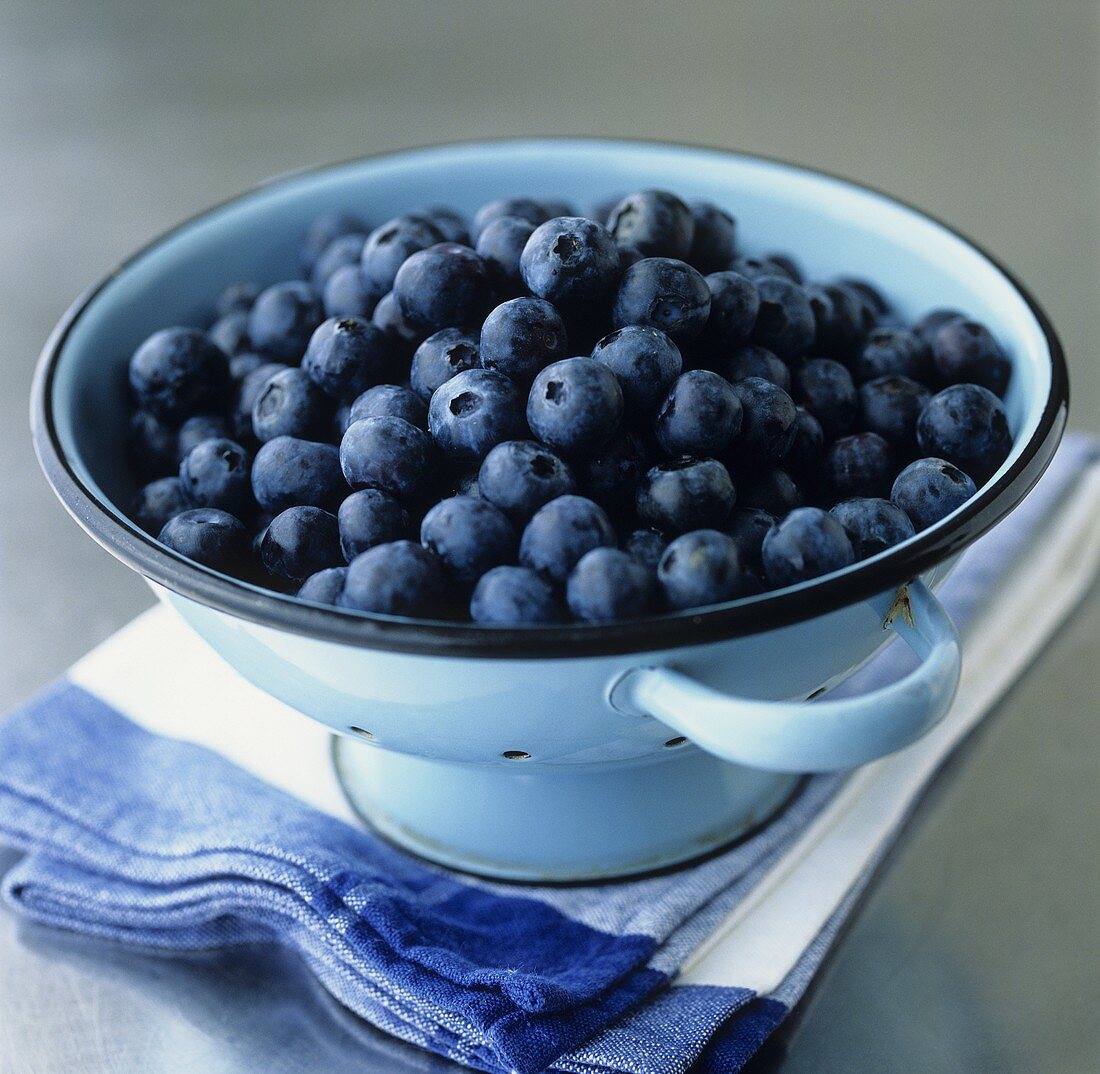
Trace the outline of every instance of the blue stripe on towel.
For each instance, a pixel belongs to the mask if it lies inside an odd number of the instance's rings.
[[[282,793],[202,747],[152,736],[76,685],[57,686],[0,725],[0,841],[34,852],[4,882],[4,897],[40,920],[149,946],[192,949],[288,937],[310,954],[319,973],[344,992],[342,977],[351,972],[394,992],[398,1011],[469,1024],[459,1035],[489,1069],[539,1070],[667,982],[667,976],[646,966],[657,944],[650,935],[610,934],[573,920],[544,900],[492,892],[408,858],[387,845]]]

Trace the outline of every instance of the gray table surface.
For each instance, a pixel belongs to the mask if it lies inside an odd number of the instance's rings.
[[[18,702],[151,602],[146,588],[70,523],[37,472],[26,431],[26,399],[33,361],[52,324],[79,291],[152,233],[266,176],[310,163],[458,137],[561,132],[666,138],[757,150],[851,175],[930,208],[991,248],[1033,287],[1060,329],[1072,366],[1075,425],[1100,431],[1100,305],[1095,298],[1100,275],[1100,24],[1094,2],[1011,7],[992,0],[820,3],[585,4],[330,2],[286,5],[198,0],[189,4],[9,0],[0,6],[0,708]],[[1100,823],[1100,721],[1095,716],[1100,597],[1096,591],[930,792],[798,1017],[756,1061],[757,1071],[1094,1071],[1100,1068]],[[411,1070],[453,1069],[372,1032],[321,995],[291,958],[267,952],[170,962],[23,925],[0,911],[0,1072]]]

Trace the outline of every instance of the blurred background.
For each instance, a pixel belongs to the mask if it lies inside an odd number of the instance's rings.
[[[1100,431],[1100,15],[1095,1],[1021,5],[985,0],[699,2],[695,4],[333,1],[272,5],[248,0],[128,3],[121,0],[5,0],[0,12],[0,709],[17,702],[152,601],[138,577],[108,558],[67,519],[37,471],[27,434],[26,403],[33,363],[52,325],[75,296],[148,237],[270,175],[325,161],[440,141],[517,134],[571,133],[676,140],[761,152],[849,175],[930,210],[995,253],[1032,289],[1060,331],[1072,368],[1074,425]],[[965,759],[928,802],[798,1026],[767,1060],[786,1069],[849,1069],[845,1056],[872,1070],[1093,1070],[1100,1042],[1086,998],[1097,993],[1097,857],[1074,844],[1072,788],[1096,779],[1100,743],[1090,702],[1100,604],[1094,595]],[[87,991],[84,973],[22,947],[0,967],[0,981],[71,980],[73,992]],[[127,989],[103,988],[100,1024],[159,1023]],[[1010,848],[1028,838],[1045,848],[1022,871]],[[186,1041],[190,1026],[172,1023],[170,1037]],[[27,986],[24,1015],[37,994]]]

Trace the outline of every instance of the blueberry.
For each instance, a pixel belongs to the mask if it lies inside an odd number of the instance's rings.
[[[804,504],[804,499],[800,488],[786,470],[778,467],[752,468],[746,479],[739,480],[737,486],[738,502],[742,507],[759,509],[779,517]]]
[[[567,335],[564,322],[554,306],[544,300],[530,297],[520,297],[498,305],[488,316],[482,325],[480,339],[480,356],[483,367],[504,374],[521,386],[527,386],[540,370],[567,355]]]
[[[535,571],[525,567],[501,566],[492,569],[482,576],[475,588],[470,604],[470,615],[475,622],[490,625],[532,625],[562,622],[565,617],[561,601],[554,586]]]
[[[573,492],[575,487],[574,479],[567,465],[546,448],[530,440],[512,440],[497,445],[485,456],[478,474],[478,485],[481,495],[499,508],[517,525],[523,525],[543,506],[552,500]]]
[[[458,328],[445,328],[427,337],[417,348],[413,356],[410,374],[411,387],[424,401],[428,401],[439,387],[464,370],[478,368],[480,363],[479,344],[477,338],[468,331]]]
[[[535,227],[547,221],[550,215],[546,206],[541,202],[529,197],[507,197],[488,202],[480,207],[474,217],[471,229],[473,240],[479,241],[484,230],[495,221],[504,218],[513,218],[526,221]]]
[[[831,286],[836,296],[844,295],[855,314],[855,323],[857,327],[857,342],[862,342],[862,339],[880,323],[880,314],[877,309],[863,293],[842,282],[837,282]]]
[[[248,322],[249,316],[247,311],[233,311],[221,317],[208,329],[207,334],[213,343],[225,354],[231,357],[251,350],[251,344],[248,334]]]
[[[685,534],[670,543],[659,562],[657,576],[667,607],[676,610],[701,607],[735,599],[744,593],[744,578],[736,544],[730,536],[715,530],[703,528]]]
[[[235,282],[227,285],[220,294],[215,307],[217,319],[234,312],[248,312],[258,296],[261,289],[258,284],[251,282]]]
[[[379,488],[401,499],[407,499],[418,493],[427,479],[434,457],[434,446],[428,433],[402,419],[393,417],[371,417],[352,422],[343,436],[339,450],[340,463],[347,482],[354,488],[370,487]]]
[[[789,393],[791,389],[791,375],[788,366],[773,353],[765,348],[757,346],[745,346],[735,350],[716,362],[717,371],[730,382],[740,381],[748,377],[758,377],[769,381]]]
[[[918,417],[931,398],[931,392],[922,384],[902,375],[888,375],[871,380],[859,386],[860,426],[881,436],[903,457],[912,456],[916,448],[916,425]]]
[[[925,407],[917,421],[917,438],[921,451],[926,455],[945,459],[957,466],[980,484],[990,478],[1008,456],[1012,447],[1012,439],[1004,406],[993,392],[981,386],[970,384],[958,384],[950,387],[934,396]]]
[[[575,495],[566,495],[554,499],[538,510],[524,530],[520,542],[519,557],[522,564],[559,583],[563,583],[582,556],[591,549],[604,546],[614,547],[617,543],[614,529],[604,510],[591,500]]]
[[[303,580],[321,570],[341,565],[343,561],[336,516],[322,509],[311,506],[297,506],[289,508],[275,516],[268,525],[260,546],[260,556],[266,570],[274,575],[295,580]]]
[[[327,246],[315,263],[310,275],[310,283],[318,293],[323,293],[326,284],[336,270],[348,266],[360,267],[366,237],[365,233],[353,232],[340,236]]]
[[[383,330],[368,320],[356,317],[326,319],[312,334],[301,367],[316,385],[330,396],[343,400],[353,399],[385,377],[391,365],[393,354],[390,340]]]
[[[338,605],[343,591],[348,568],[340,566],[322,569],[307,578],[298,591],[297,596],[302,600],[329,605]]]
[[[232,381],[238,384],[249,374],[266,363],[261,356],[251,352],[231,356],[229,363],[229,373]]]
[[[443,241],[471,245],[471,238],[468,221],[462,214],[451,208],[443,206],[436,206],[416,213],[417,217],[427,220],[441,235]]]
[[[855,554],[851,541],[841,523],[823,510],[812,507],[802,507],[791,512],[771,529],[764,539],[762,547],[762,560],[767,580],[774,587],[793,585],[843,568],[854,562]]]
[[[782,252],[774,251],[764,255],[763,260],[779,270],[777,274],[799,285],[804,283],[804,274],[795,259],[788,254]]]
[[[372,322],[389,334],[397,343],[412,348],[419,344],[429,333],[421,328],[411,325],[403,316],[392,291],[385,294],[378,302],[372,315]]]
[[[402,315],[409,324],[433,331],[448,327],[480,324],[490,306],[492,295],[492,282],[486,262],[468,247],[447,243],[441,243],[411,255],[401,266],[394,281],[393,293]]]
[[[716,373],[700,368],[681,374],[673,384],[661,405],[655,421],[655,436],[662,449],[669,455],[691,455],[714,456],[723,452],[741,430],[742,410],[740,399],[728,381]]]
[[[319,296],[308,284],[301,281],[288,281],[270,286],[259,295],[249,315],[248,332],[254,349],[274,359],[294,363],[300,361],[312,333],[325,317]]]
[[[322,297],[324,312],[327,317],[354,317],[371,318],[384,292],[368,281],[358,265],[345,265],[335,270],[328,278],[324,286]]]
[[[630,325],[617,330],[599,340],[592,352],[592,357],[607,366],[618,380],[624,399],[626,418],[639,425],[651,418],[668,390],[682,370],[682,357],[675,343],[661,331],[638,325]]]
[[[129,363],[129,381],[140,408],[165,421],[177,421],[193,414],[220,411],[229,395],[228,357],[202,332],[189,328],[166,328],[153,334],[138,347]]]
[[[761,551],[764,538],[776,521],[775,515],[759,507],[740,507],[733,512],[725,529],[736,545],[740,562],[744,568],[758,571],[762,571]]]
[[[276,438],[261,447],[253,460],[251,474],[253,495],[261,508],[274,515],[292,506],[307,505],[333,510],[349,492],[341,470],[339,451],[334,445],[303,440],[285,436]]]
[[[784,467],[792,474],[799,477],[809,475],[815,472],[824,454],[824,432],[820,423],[815,417],[802,407],[798,407],[794,427],[794,436],[790,448],[783,460]]]
[[[760,303],[751,338],[753,342],[772,351],[785,360],[792,360],[806,353],[814,341],[816,329],[813,311],[805,292],[798,284],[782,276],[762,276],[755,280]]]
[[[130,516],[135,523],[148,533],[157,535],[171,518],[189,509],[191,505],[185,497],[180,481],[177,477],[165,477],[153,481],[142,488],[131,504]]]
[[[754,282],[761,278],[771,276],[779,276],[787,279],[794,283],[800,282],[796,275],[791,273],[790,268],[768,256],[757,257],[744,256],[735,258],[728,266],[730,270],[746,277]]]
[[[651,574],[655,574],[657,567],[669,541],[659,531],[651,529],[638,529],[631,532],[623,543],[623,550],[643,565]]]
[[[341,606],[361,611],[393,615],[423,617],[441,613],[449,595],[449,587],[443,567],[433,553],[410,540],[400,540],[372,548],[356,557],[349,565],[341,600]]]
[[[705,278],[684,262],[667,258],[648,257],[629,267],[623,275],[615,296],[612,316],[613,326],[641,325],[662,331],[678,343],[698,336],[707,322],[710,310],[711,294]]]
[[[637,513],[645,523],[667,534],[680,534],[694,529],[709,528],[723,525],[729,516],[736,498],[733,483],[726,468],[717,460],[685,458],[659,464],[648,471],[639,482],[636,498]]]
[[[410,520],[408,514],[398,501],[388,493],[376,488],[365,488],[354,492],[341,502],[337,515],[341,548],[346,559],[350,561],[369,548],[406,537],[410,529]]]
[[[610,442],[599,449],[596,454],[580,460],[575,466],[581,492],[615,516],[633,510],[637,485],[646,468],[646,457],[642,444],[634,434],[620,431]]]
[[[987,328],[976,322],[958,318],[941,325],[932,338],[932,348],[935,367],[941,383],[948,384],[966,383],[979,385],[999,396],[1004,396],[1011,374],[1011,363]]]
[[[265,381],[256,398],[252,412],[252,427],[256,438],[264,443],[278,436],[289,436],[305,439],[320,439],[328,427],[332,408],[324,393],[315,384],[305,370],[298,368],[289,368],[274,374]]]
[[[461,372],[438,388],[431,398],[429,406],[429,431],[444,455],[448,458],[479,463],[494,445],[520,437],[524,431],[522,397],[513,382],[501,374],[486,369],[469,369]]]
[[[242,518],[251,514],[254,507],[250,476],[250,460],[248,452],[238,444],[226,438],[201,440],[182,460],[179,471],[181,488],[191,507],[214,507]]]
[[[246,559],[248,548],[248,533],[242,522],[229,513],[214,508],[197,508],[177,514],[166,523],[160,532],[158,540],[169,548],[195,562],[218,570],[231,570],[238,567]]]
[[[307,273],[311,272],[319,257],[331,243],[343,235],[351,233],[365,233],[366,227],[362,220],[351,214],[340,211],[332,211],[316,218],[310,225],[306,233],[301,250],[301,259],[302,267]]]
[[[888,443],[876,433],[866,432],[839,438],[826,451],[821,470],[823,482],[835,500],[857,497],[877,497],[887,495],[893,479],[897,472],[893,453]]]
[[[704,277],[711,296],[710,310],[700,338],[701,343],[713,353],[721,355],[732,349],[744,346],[750,338],[758,316],[760,300],[756,286],[749,278],[734,271],[718,271]]]
[[[872,309],[877,319],[881,319],[891,313],[890,307],[887,301],[873,285],[864,279],[849,277],[843,277],[837,282]]]
[[[672,193],[661,190],[644,190],[624,197],[612,210],[607,221],[607,229],[618,244],[636,246],[646,258],[672,258],[683,260],[691,253],[695,227],[695,219],[690,208]]]
[[[686,260],[703,274],[717,272],[726,268],[732,260],[735,250],[736,223],[732,215],[713,203],[702,200],[696,200],[689,203],[694,222],[693,238]]]
[[[654,594],[654,578],[652,572],[628,554],[615,548],[600,547],[588,552],[580,559],[568,578],[566,588],[567,604],[577,620],[592,622],[609,621],[644,615],[652,606]]]
[[[812,349],[821,354],[845,357],[852,353],[864,334],[860,306],[848,290],[830,285],[811,284],[804,289],[814,316],[815,333]]]
[[[803,363],[794,373],[794,398],[818,419],[827,437],[834,438],[852,432],[858,413],[858,396],[851,374],[841,363],[830,359],[812,359]]]
[[[867,336],[854,366],[855,378],[861,382],[892,374],[898,374],[920,382],[925,382],[929,379],[930,367],[930,354],[927,346],[917,335],[903,328],[880,327],[872,330]]]
[[[203,414],[188,418],[180,427],[177,433],[177,458],[180,462],[192,449],[204,440],[219,438],[233,438],[229,420],[217,414]]]
[[[367,417],[393,417],[400,418],[422,429],[427,430],[427,402],[411,388],[392,384],[380,384],[368,389],[355,399],[349,411],[347,424]]]
[[[361,265],[364,278],[372,288],[384,293],[392,289],[398,272],[405,260],[413,254],[444,241],[444,237],[432,221],[420,215],[409,215],[394,218],[372,231],[367,238],[363,248]]]
[[[174,425],[163,420],[146,410],[137,410],[131,417],[127,435],[127,452],[129,460],[138,476],[151,479],[173,473],[178,469],[177,430]]]
[[[506,216],[495,219],[480,232],[476,246],[476,252],[488,265],[495,289],[499,295],[514,295],[522,293],[524,286],[520,266],[522,252],[535,227],[532,222],[516,217]]]
[[[890,496],[892,501],[906,513],[917,530],[922,530],[934,524],[958,508],[976,493],[976,486],[969,476],[946,460],[937,458],[921,458],[910,464],[898,476],[893,485]]]
[[[465,588],[472,588],[478,579],[491,568],[514,562],[517,549],[517,537],[512,525],[499,509],[486,500],[467,496],[456,496],[439,502],[426,513],[421,525],[420,535],[422,544],[435,553],[454,582]]]
[[[238,439],[243,441],[253,438],[252,413],[256,401],[270,379],[276,374],[291,367],[282,363],[270,362],[261,362],[261,364],[243,376],[238,384],[232,410],[232,419],[233,429]]]
[[[556,362],[541,370],[534,380],[527,401],[526,416],[531,429],[537,437],[552,448],[568,455],[591,453],[609,440],[619,426],[624,408],[623,394],[617,379],[608,366],[593,358],[575,357]]]
[[[734,384],[733,388],[742,403],[742,427],[736,446],[738,453],[763,462],[778,462],[787,454],[794,440],[797,414],[795,404],[789,395],[775,384],[758,377],[749,377]]]
[[[853,498],[841,502],[832,507],[829,513],[843,525],[851,541],[857,561],[862,560],[879,553],[913,536],[914,530],[912,523],[904,511],[888,500],[877,498]]]
[[[960,311],[949,308],[935,308],[922,316],[913,326],[913,330],[930,348],[938,330],[949,322],[958,319],[965,319],[965,315]]]
[[[562,308],[574,308],[601,304],[612,293],[620,273],[619,253],[611,235],[600,225],[580,217],[553,218],[537,226],[524,248],[521,258],[521,272],[528,289],[534,294]]]

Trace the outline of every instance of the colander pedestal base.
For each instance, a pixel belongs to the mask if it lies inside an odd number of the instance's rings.
[[[732,842],[773,814],[795,789],[799,776],[755,770],[723,762],[686,744],[657,759],[603,764],[553,764],[518,758],[494,764],[452,763],[391,752],[344,737],[335,739],[334,756],[339,778],[351,804],[363,819],[383,836],[416,854],[446,866],[499,879],[550,882],[597,880],[642,873],[689,861]]]

